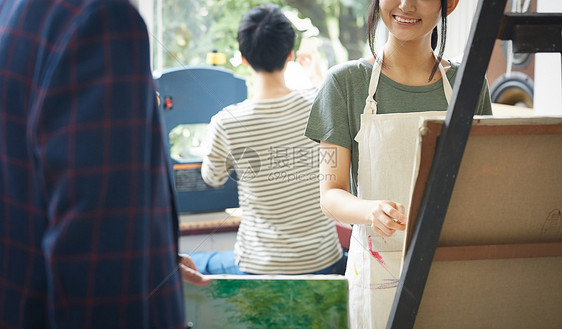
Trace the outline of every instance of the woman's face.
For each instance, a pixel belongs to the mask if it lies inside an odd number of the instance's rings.
[[[428,42],[431,38],[431,32],[441,18],[441,0],[379,0],[380,16],[391,35],[400,41],[404,42],[413,41],[424,41]]]

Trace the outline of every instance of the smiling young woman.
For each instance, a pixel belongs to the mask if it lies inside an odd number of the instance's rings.
[[[388,74],[394,79],[403,78],[400,82],[410,85],[419,85],[428,84],[437,80],[435,74],[442,59],[446,38],[447,17],[458,5],[459,0],[381,0],[372,2],[368,24],[368,39],[371,50],[375,58],[374,45],[375,32],[377,23],[380,18],[389,30],[389,39],[385,48],[385,54],[387,59],[383,65],[383,73]],[[387,70],[394,58],[402,54],[406,56],[405,60],[397,59],[393,62],[400,62],[410,64],[399,71],[395,70],[391,72]],[[433,51],[437,49],[438,35],[437,23],[441,20],[441,40],[437,54],[437,61],[433,55]],[[425,71],[429,65],[431,73],[425,78],[412,76],[417,72]],[[448,66],[447,62],[442,62],[443,66]],[[412,61],[413,57],[417,61]]]
[[[390,31],[390,38],[403,42],[411,42],[413,41],[426,43],[430,45],[431,33],[437,24],[441,13],[441,4],[439,0],[427,0],[423,1],[409,0],[382,0],[380,3],[380,16],[384,23]]]
[[[335,163],[320,163],[320,173],[336,179],[321,182],[321,206],[326,215],[340,222],[354,224],[346,272],[349,285],[350,328],[384,328],[386,323],[400,274],[400,265],[408,205],[410,182],[407,175],[413,171],[413,153],[419,116],[446,110],[452,93],[452,87],[460,64],[442,59],[445,42],[446,18],[456,7],[459,0],[372,0],[368,23],[368,40],[373,56],[341,64],[330,69],[312,107],[305,134],[311,139],[320,142],[321,152],[337,155]],[[379,18],[389,29],[389,37],[381,53],[374,53],[375,31]],[[487,82],[483,81],[477,114],[492,114]],[[440,34],[436,28],[441,19]],[[437,45],[438,35],[441,34],[441,43]],[[399,133],[388,135],[393,129]],[[379,151],[386,148],[388,153]]]

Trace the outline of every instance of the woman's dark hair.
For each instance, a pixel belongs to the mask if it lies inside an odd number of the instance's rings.
[[[271,72],[284,68],[288,56],[293,49],[295,40],[295,33],[291,23],[278,6],[271,4],[266,5],[261,5],[253,8],[247,13],[243,17],[238,30],[237,40],[239,44],[239,48],[241,53],[256,72],[260,71]]]
[[[377,58],[375,51],[375,39],[376,29],[380,16],[379,0],[373,0],[370,7],[367,29],[369,47],[373,55]],[[441,0],[441,14],[442,18],[441,25],[441,38],[437,58],[432,70],[428,81],[432,80],[438,67],[438,66],[442,59],[446,41],[447,15],[447,0]],[[431,41],[432,50],[436,50],[438,39],[438,30],[436,26],[432,32]]]

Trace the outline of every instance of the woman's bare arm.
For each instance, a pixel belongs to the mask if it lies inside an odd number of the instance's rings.
[[[380,200],[364,200],[358,198],[349,192],[350,163],[351,153],[349,149],[337,145],[322,141],[320,145],[321,152],[320,171],[321,180],[320,184],[321,202],[321,206],[325,215],[340,222],[350,224],[366,224],[370,225],[374,231],[383,236],[391,236],[395,230],[404,230],[407,219],[404,213],[404,207],[400,204],[392,201]]]

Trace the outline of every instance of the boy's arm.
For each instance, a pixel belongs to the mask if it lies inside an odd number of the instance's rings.
[[[217,116],[214,116],[211,120],[204,144],[205,152],[201,170],[201,174],[204,181],[208,184],[214,187],[220,187],[227,181],[229,173],[233,170],[233,165],[231,162],[232,157],[229,157],[230,151],[229,143],[226,133]]]

